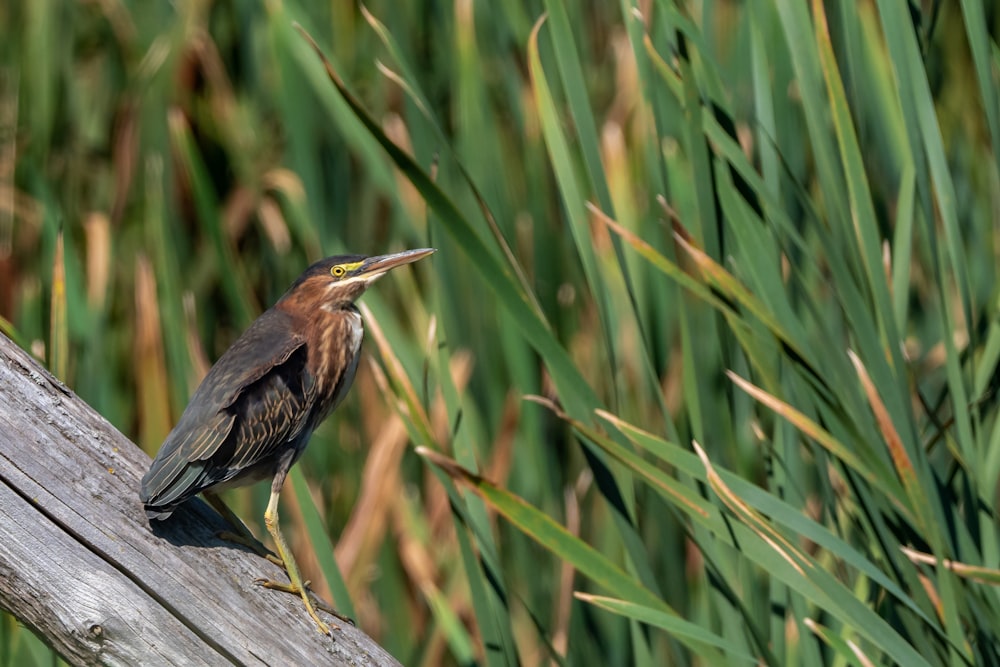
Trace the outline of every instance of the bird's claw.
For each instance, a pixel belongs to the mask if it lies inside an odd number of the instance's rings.
[[[352,626],[356,626],[355,621],[351,618],[340,613],[331,605],[314,594],[309,588],[311,581],[306,580],[303,585],[311,603],[314,607],[327,613]],[[276,590],[300,596],[301,592],[299,588],[293,585],[275,581],[262,577],[253,580],[255,584],[271,590]]]

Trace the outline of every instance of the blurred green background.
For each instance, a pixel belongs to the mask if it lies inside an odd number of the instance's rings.
[[[682,1],[560,2],[173,2],[33,0],[0,4],[0,326],[148,453],[153,455],[213,359],[314,260],[344,251],[374,254],[432,245],[439,253],[382,281],[367,294],[367,354],[350,397],[315,435],[284,496],[283,524],[307,578],[406,665],[1000,664],[1000,549],[995,512],[1000,448],[995,396],[1000,333],[997,311],[1000,13],[995,3],[876,0],[853,2]],[[0,618],[0,665],[50,664],[57,658],[11,616]],[[232,493],[237,512],[260,534],[267,487]],[[333,80],[294,22],[313,35],[340,80]]]

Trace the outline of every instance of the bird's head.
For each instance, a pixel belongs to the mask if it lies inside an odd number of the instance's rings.
[[[283,297],[282,301],[295,300],[305,307],[320,307],[355,302],[372,283],[392,269],[402,265],[414,262],[435,252],[435,249],[423,248],[385,255],[368,257],[361,255],[348,255],[332,256],[318,261],[305,270]]]

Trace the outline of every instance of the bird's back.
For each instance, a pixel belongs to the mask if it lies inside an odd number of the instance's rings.
[[[339,310],[322,310],[311,314],[309,322],[285,312],[281,302],[263,314],[216,362],[197,389],[175,428],[171,431],[142,481],[141,496],[149,518],[166,518],[179,504],[205,490],[250,483],[272,476],[279,457],[292,450],[292,462],[301,454],[313,429],[338,405],[355,376],[363,331],[359,312],[350,304]],[[301,330],[310,325],[320,332],[308,346]]]
[[[200,492],[234,480],[254,465],[265,463],[274,450],[301,430],[311,399],[306,368],[307,351],[291,317],[282,310],[272,308],[260,316],[215,363],[193,395],[176,426],[168,436],[142,481],[140,496],[150,518],[165,518],[181,503]]]

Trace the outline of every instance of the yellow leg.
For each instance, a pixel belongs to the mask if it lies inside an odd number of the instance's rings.
[[[278,516],[278,500],[280,489],[280,484],[276,490],[273,486],[269,502],[264,517],[266,527],[274,542],[289,578],[290,585],[286,585],[264,579],[257,580],[258,583],[266,587],[299,594],[304,602],[306,609],[317,625],[319,632],[330,636],[330,627],[320,619],[311,601],[306,587],[303,583],[292,554],[280,531]],[[334,629],[340,629],[335,624]]]
[[[213,492],[207,491],[202,494],[209,503],[236,531],[220,531],[217,535],[220,539],[244,546],[277,565],[284,568],[284,562],[272,553],[261,543],[257,539],[247,527],[225,503],[222,498]]]

